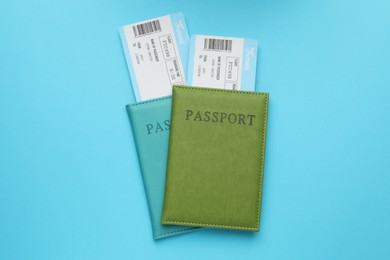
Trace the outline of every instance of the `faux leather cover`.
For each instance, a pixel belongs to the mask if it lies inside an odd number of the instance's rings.
[[[161,222],[165,184],[169,136],[169,127],[171,107],[171,97],[167,97],[126,105],[132,128],[145,189],[151,219],[153,234],[153,238],[157,239],[189,231],[195,229],[194,227],[172,226],[162,225]]]
[[[268,103],[268,93],[264,93],[192,87],[174,86],[173,91],[173,102],[166,187],[162,223],[170,224],[259,231],[262,188]]]

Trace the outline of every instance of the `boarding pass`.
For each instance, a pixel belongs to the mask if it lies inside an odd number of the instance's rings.
[[[242,90],[255,91],[256,66],[257,58],[257,41],[249,39],[200,35],[194,35],[191,39],[189,54],[188,69],[188,85],[215,88],[237,90]]]
[[[173,14],[124,26],[120,29],[120,33],[123,46],[136,100],[141,101],[171,95],[172,91],[172,85],[182,85],[186,84],[186,72],[184,68],[187,68],[187,59],[189,44],[190,40],[184,16],[181,12]]]

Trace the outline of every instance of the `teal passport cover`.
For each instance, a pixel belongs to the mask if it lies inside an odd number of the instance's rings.
[[[164,209],[162,216],[162,224],[170,224],[233,229],[255,231],[259,230],[266,133],[268,102],[268,93],[178,86],[173,86],[170,138]]]
[[[163,205],[168,151],[171,105],[171,97],[165,97],[163,98],[155,99],[128,105],[127,110],[132,128],[145,189],[150,215],[153,233],[153,238],[157,239],[178,234],[196,229],[196,227],[161,225],[161,217]]]

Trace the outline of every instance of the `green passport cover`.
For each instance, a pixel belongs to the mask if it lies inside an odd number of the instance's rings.
[[[259,231],[262,188],[268,104],[268,93],[216,89],[178,86],[173,86],[171,126],[164,205],[162,219],[163,224],[183,225],[255,231]]]
[[[175,226],[161,225],[161,217],[163,205],[168,151],[169,133],[171,106],[171,97],[165,97],[127,105],[127,110],[130,120],[132,128],[145,190],[148,204],[152,227],[153,235],[154,240],[194,230],[194,227]]]

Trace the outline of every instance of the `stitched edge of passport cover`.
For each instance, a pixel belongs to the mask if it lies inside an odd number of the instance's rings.
[[[187,227],[182,229],[158,234],[154,234],[154,231],[153,233],[153,237],[154,239],[158,239],[171,236],[177,233],[184,233],[195,230],[195,229],[199,229],[201,227]],[[143,101],[142,101],[131,104],[126,105],[126,109],[127,111],[129,107],[140,106],[150,103],[157,102],[163,100],[169,99],[173,98],[170,96],[166,96],[168,97],[164,97]],[[137,142],[135,138],[135,135],[133,134],[134,143],[136,147],[137,157],[141,156],[138,153]],[[148,199],[147,193],[146,195],[145,193],[148,205],[148,211],[150,211]],[[143,179],[144,191],[146,194],[146,189],[144,180]],[[131,128],[132,127],[133,132],[133,128],[131,120],[131,116],[129,116]],[[140,168],[142,179],[144,178],[142,171],[142,170],[141,166]],[[138,159],[138,163],[140,163],[139,158],[136,159]],[[151,218],[150,221],[152,220]],[[152,228],[153,230],[153,225]]]
[[[206,91],[219,92],[227,94],[244,95],[262,95],[266,96],[264,104],[263,132],[262,140],[260,168],[261,174],[259,177],[259,188],[258,198],[257,221],[256,226],[252,227],[242,226],[228,225],[218,224],[202,223],[182,221],[162,220],[161,223],[164,224],[169,224],[190,225],[197,226],[201,225],[209,227],[217,227],[224,228],[241,229],[259,231],[260,223],[260,213],[261,207],[262,189],[264,169],[265,150],[266,142],[266,133],[268,114],[268,100],[269,94],[265,92],[253,92],[247,91],[227,90],[210,88],[198,87],[173,86],[173,88],[179,88],[184,90],[193,91]]]

